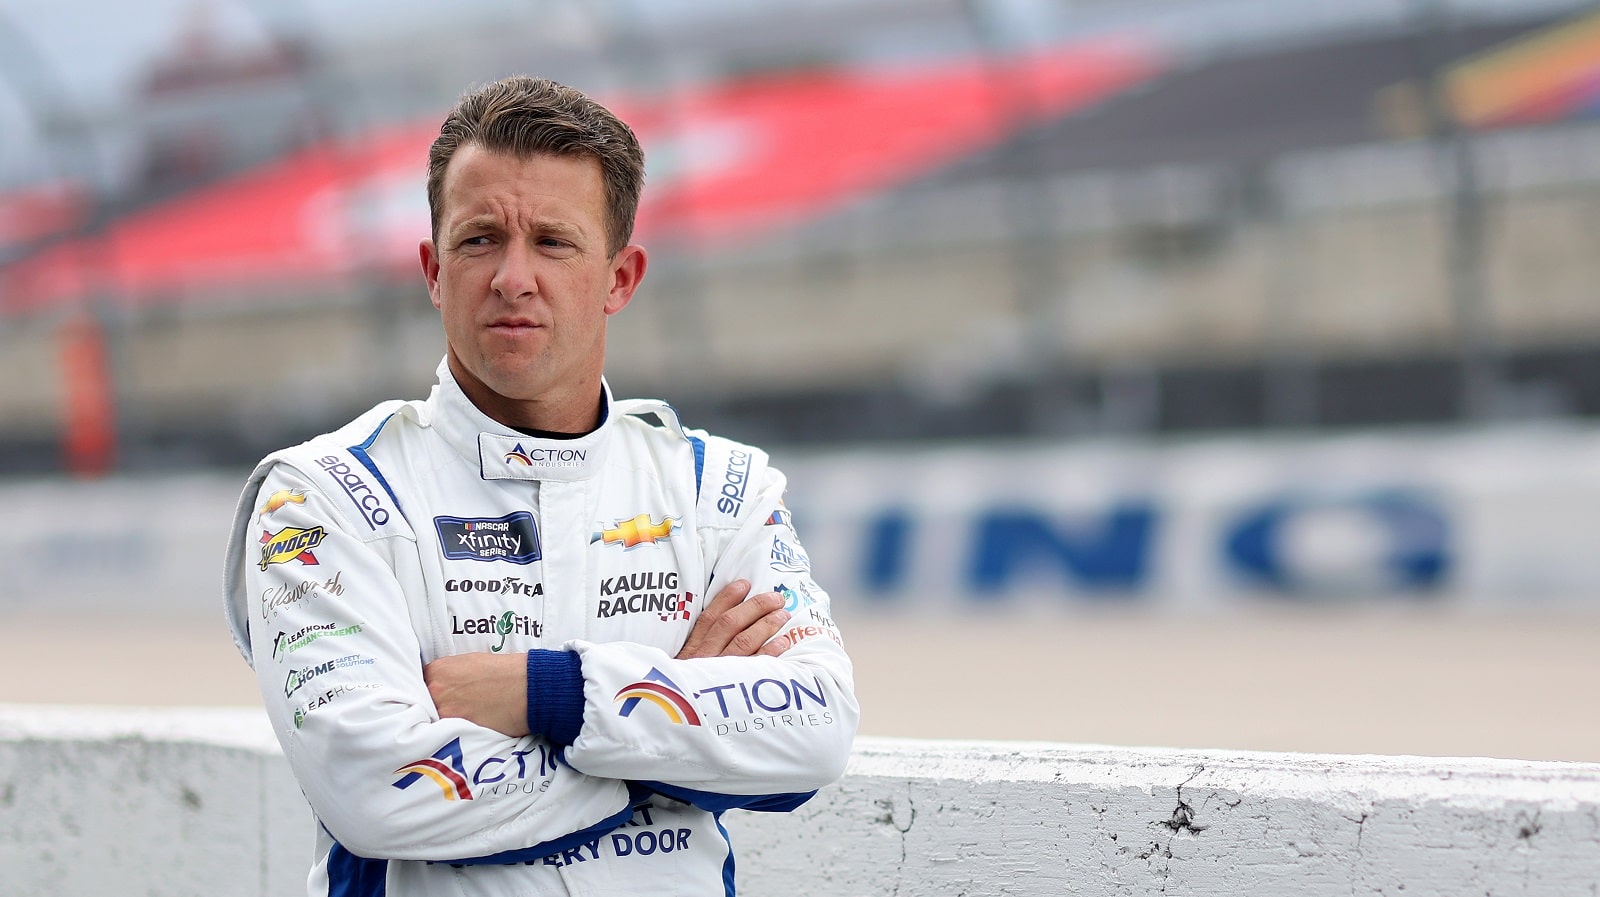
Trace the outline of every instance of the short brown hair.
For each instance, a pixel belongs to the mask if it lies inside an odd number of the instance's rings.
[[[609,110],[577,90],[547,79],[515,75],[469,90],[460,97],[441,126],[440,133],[430,147],[427,189],[433,239],[438,239],[444,175],[457,149],[470,144],[522,158],[542,154],[561,156],[588,156],[599,162],[607,201],[608,255],[613,255],[630,241],[644,176],[643,150],[632,130]]]

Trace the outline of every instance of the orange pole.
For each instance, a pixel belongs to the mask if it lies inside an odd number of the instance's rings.
[[[72,474],[84,478],[103,476],[113,469],[116,451],[115,400],[103,327],[93,315],[83,312],[64,322],[61,328],[59,340],[64,392],[64,464]]]

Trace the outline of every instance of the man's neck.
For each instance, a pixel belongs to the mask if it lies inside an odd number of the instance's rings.
[[[604,420],[604,390],[597,377],[594,383],[579,387],[582,392],[574,392],[571,399],[561,396],[548,396],[530,400],[515,399],[499,394],[463,368],[453,355],[449,357],[449,370],[468,400],[490,419],[526,434],[549,438],[570,438],[585,435],[597,429]]]

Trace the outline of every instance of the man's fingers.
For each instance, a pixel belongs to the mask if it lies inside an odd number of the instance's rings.
[[[700,614],[682,648],[677,655],[678,659],[719,656],[731,635],[724,636],[721,641],[713,642],[713,626],[731,610],[738,607],[749,593],[751,582],[740,578],[723,587]]]
[[[789,613],[781,608],[782,596],[775,596],[779,606],[757,617],[733,635],[722,652],[723,656],[752,656],[787,623],[790,618]],[[754,605],[758,610],[769,603],[763,599],[775,593],[767,593],[747,601],[741,608]]]
[[[759,649],[758,654],[768,656],[780,656],[793,645],[791,636],[783,635],[765,642]]]
[[[787,622],[789,615],[783,609],[784,597],[776,592],[766,592],[740,601],[735,599],[748,593],[749,583],[741,581],[730,585],[722,591],[697,621],[683,648],[676,656],[680,659],[723,656],[751,656]]]
[[[752,584],[743,578],[732,582],[721,589],[701,614],[702,621],[708,617],[714,620],[738,605],[748,596]]]

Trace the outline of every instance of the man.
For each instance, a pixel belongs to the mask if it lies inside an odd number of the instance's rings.
[[[319,823],[312,895],[733,894],[733,853],[719,818],[724,809],[790,810],[841,774],[858,719],[850,663],[782,501],[785,482],[759,449],[683,428],[665,403],[614,400],[602,376],[607,319],[628,305],[646,270],[646,251],[629,242],[643,174],[642,152],[629,128],[581,93],[548,81],[516,76],[465,94],[451,112],[430,152],[428,186],[433,232],[420,246],[421,266],[448,345],[436,388],[425,401],[383,403],[343,428],[267,457],[249,479],[236,514],[226,569],[228,614],[237,644],[256,670],[272,725]]]

